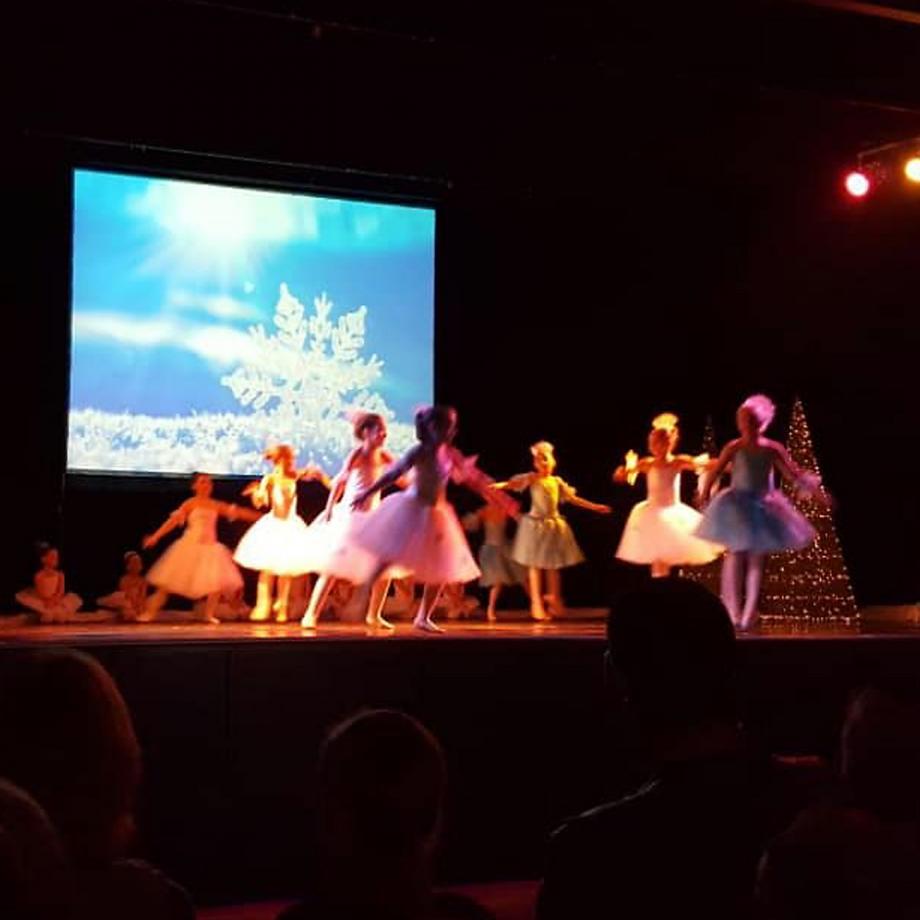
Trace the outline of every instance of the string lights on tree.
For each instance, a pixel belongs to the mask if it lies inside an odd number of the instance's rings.
[[[804,550],[778,554],[768,557],[763,586],[762,613],[765,619],[801,622],[855,622],[858,618],[858,609],[834,523],[832,508],[798,496],[790,486],[783,485],[788,497],[811,522],[817,534],[814,542]],[[786,445],[794,462],[802,469],[820,475],[820,472],[802,402],[798,397],[794,402]]]
[[[920,136],[890,143],[862,151],[857,155],[855,168],[848,170],[843,179],[844,189],[851,198],[858,199],[866,198],[880,186],[899,177],[910,185],[920,186]]]

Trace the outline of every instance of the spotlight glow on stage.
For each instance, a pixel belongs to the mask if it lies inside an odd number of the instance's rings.
[[[920,156],[914,156],[905,163],[904,169],[904,173],[908,180],[916,183],[920,183]]]
[[[861,171],[852,171],[847,175],[844,183],[846,190],[852,197],[861,198],[865,196],[870,190],[870,182],[867,176]]]

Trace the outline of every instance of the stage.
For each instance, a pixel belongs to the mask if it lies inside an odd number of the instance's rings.
[[[331,622],[310,633],[293,624],[159,622],[152,624],[84,623],[35,627],[5,617],[0,626],[0,666],[11,665],[24,650],[57,645],[78,647],[97,657],[115,676],[130,706],[145,753],[145,782],[140,810],[143,850],[191,888],[201,904],[296,896],[308,857],[313,771],[323,734],[337,721],[363,707],[394,707],[414,713],[442,739],[450,768],[450,816],[442,862],[447,882],[539,876],[546,834],[567,815],[627,790],[636,779],[628,773],[629,751],[619,747],[603,680],[604,619],[535,622],[501,617],[498,623],[446,619],[444,635],[421,634],[402,621],[391,634]],[[738,636],[742,716],[756,738],[773,753],[833,755],[842,712],[852,688],[881,673],[920,674],[920,630],[907,623],[796,627],[776,623]]]

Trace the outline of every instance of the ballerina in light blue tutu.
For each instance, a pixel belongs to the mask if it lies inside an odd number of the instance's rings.
[[[765,557],[769,553],[803,549],[813,541],[816,532],[803,515],[799,513],[774,482],[774,469],[800,493],[827,502],[819,477],[796,466],[783,445],[763,436],[775,413],[775,405],[768,397],[759,394],[747,398],[737,410],[736,421],[741,436],[726,445],[703,492],[703,502],[708,501],[714,485],[727,469],[731,468],[731,486],[716,495],[708,505],[695,532],[697,536],[726,547],[728,551],[722,568],[721,595],[734,623],[744,630],[756,624]]]

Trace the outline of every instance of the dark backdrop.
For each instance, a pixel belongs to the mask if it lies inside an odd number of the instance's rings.
[[[913,27],[840,16],[782,3],[612,13],[585,2],[515,14],[474,3],[439,11],[400,3],[385,14],[342,3],[332,13],[320,3],[259,4],[265,16],[215,3],[150,2],[116,5],[92,2],[73,10],[16,11],[8,68],[4,184],[7,250],[4,292],[8,562],[2,574],[2,608],[30,576],[33,539],[61,540],[71,585],[90,598],[115,582],[121,556],[180,499],[181,483],[64,485],[69,282],[69,166],[75,156],[231,177],[439,196],[437,395],[461,410],[461,448],[481,454],[483,467],[501,476],[528,468],[528,444],[541,437],[556,442],[561,473],[590,498],[615,503],[612,521],[573,511],[571,518],[591,561],[569,576],[573,602],[594,604],[631,573],[609,562],[633,494],[610,485],[609,472],[628,447],[642,447],[651,415],[668,408],[682,416],[685,448],[699,450],[704,418],[712,415],[720,442],[731,436],[734,406],[752,390],[769,391],[783,409],[772,432],[782,438],[792,396],[802,395],[827,483],[839,501],[838,526],[861,604],[917,600],[916,393],[919,196],[894,186],[857,205],[840,196],[840,172],[862,146],[920,134],[920,47]]]

